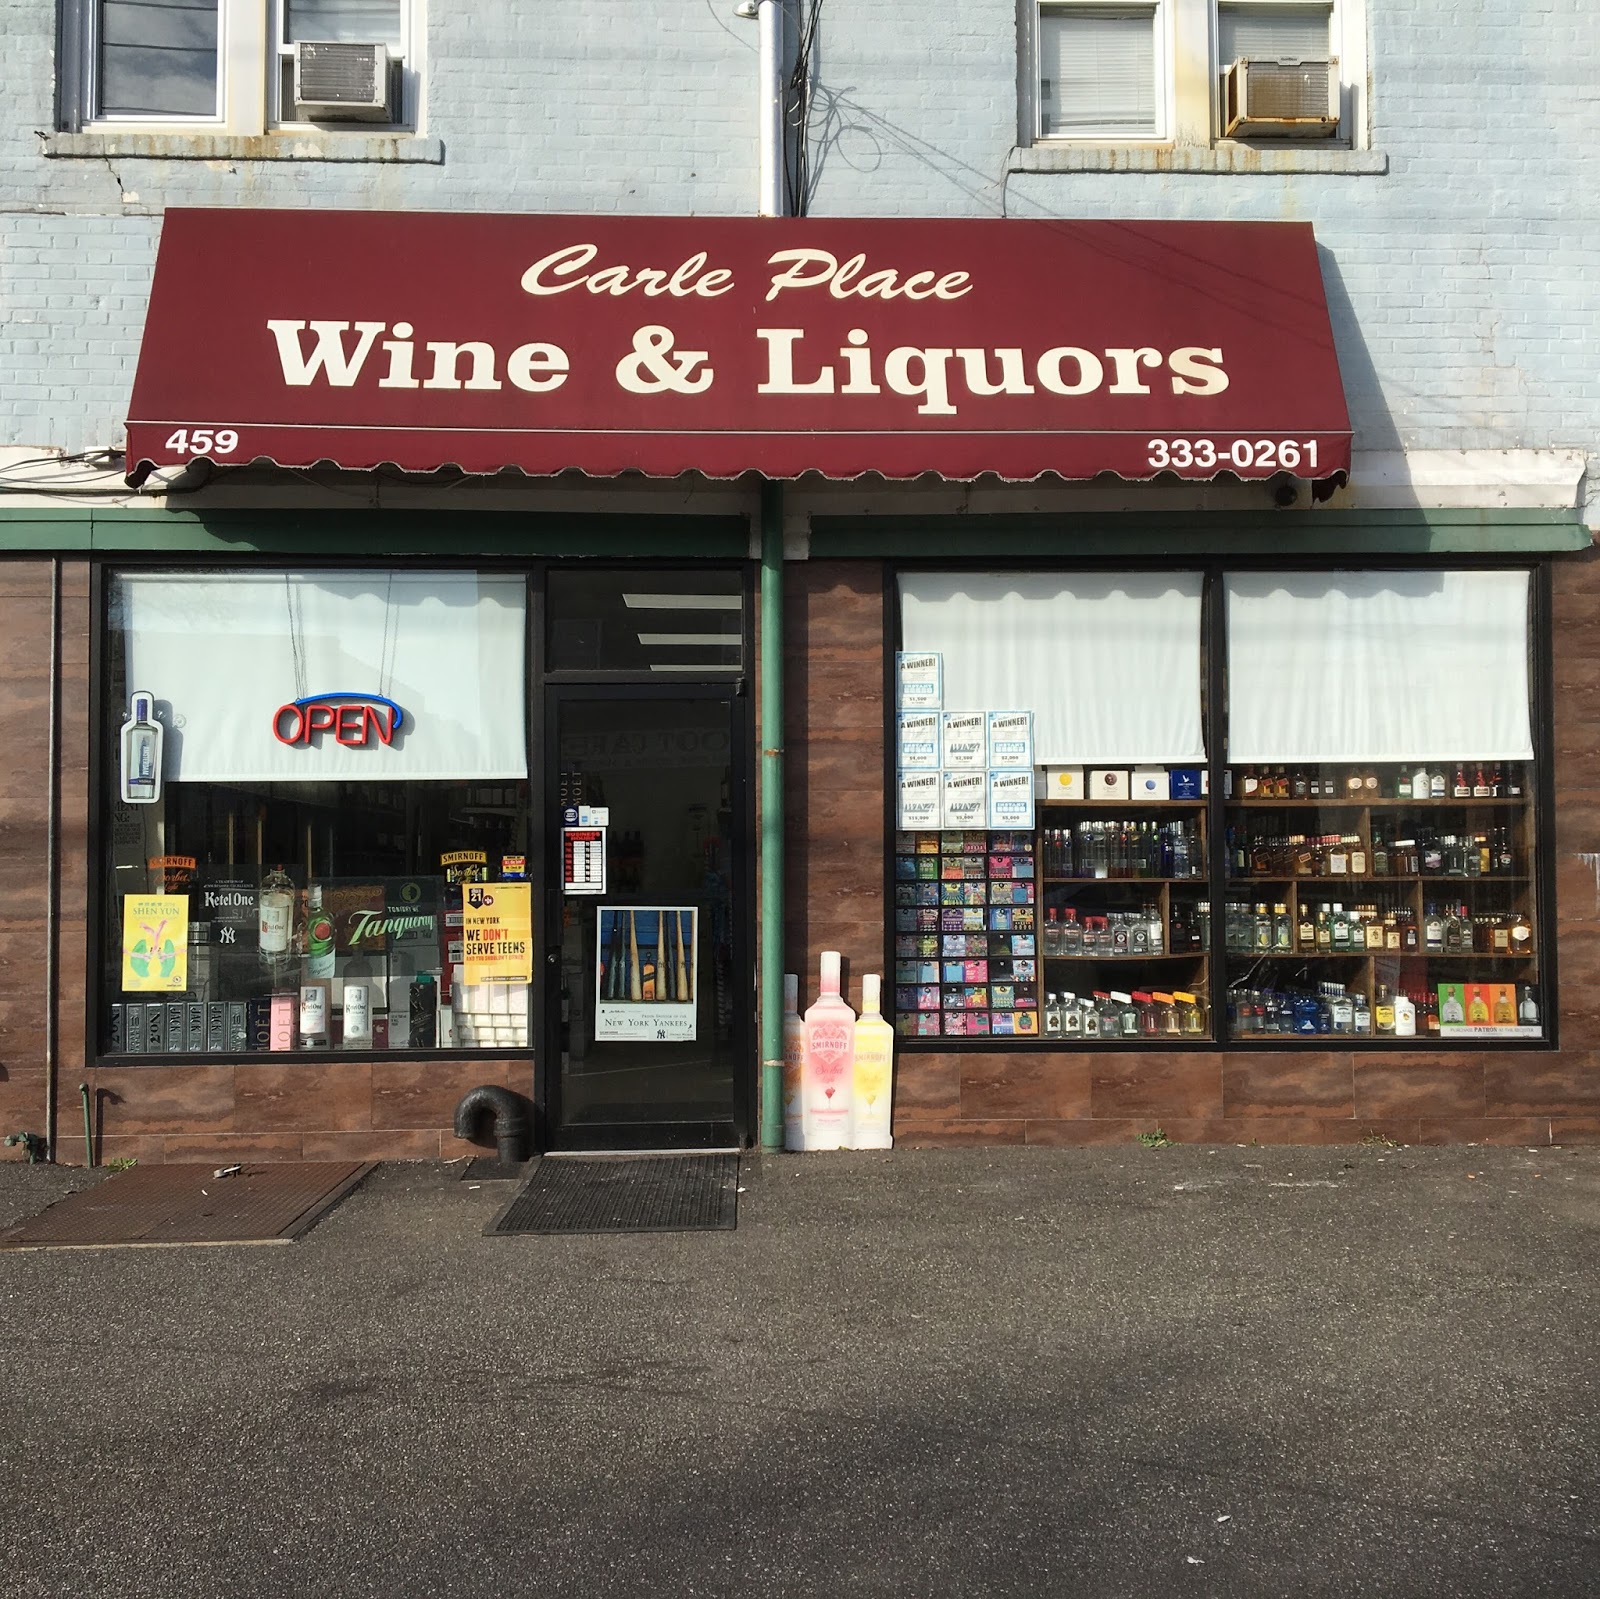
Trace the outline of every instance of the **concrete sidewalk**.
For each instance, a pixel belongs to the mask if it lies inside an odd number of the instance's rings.
[[[566,1239],[481,1236],[509,1189],[461,1184],[452,1168],[387,1166],[297,1245],[0,1256],[0,1521],[8,1592],[26,1596],[864,1594],[1572,1596],[1600,1594],[1599,1150],[1130,1148],[749,1158],[738,1232]],[[0,1166],[0,1226],[34,1210],[87,1174]]]

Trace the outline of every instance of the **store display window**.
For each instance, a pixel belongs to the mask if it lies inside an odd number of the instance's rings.
[[[101,769],[106,775],[99,1022],[101,1051],[119,1058],[529,1047],[529,799],[525,697],[526,583],[521,575],[452,570],[124,571],[106,576]]]
[[[1538,673],[1535,587],[1528,569],[1235,572],[1218,567],[1193,573],[900,573],[893,737],[891,892],[894,1026],[902,1039],[1230,1044],[1539,1042],[1548,1038],[1550,973],[1542,944],[1535,696]]]
[[[1204,583],[1199,573],[958,574],[901,573],[901,650],[897,658],[894,877],[894,1026],[903,1038],[1202,1040],[1212,1036],[1208,950]]]
[[[1530,585],[1526,570],[1228,574],[1226,580],[1229,691],[1224,920],[1229,1035],[1242,1042],[1337,1035],[1383,1042],[1541,1039],[1545,1004],[1538,925],[1537,819],[1531,706]]]

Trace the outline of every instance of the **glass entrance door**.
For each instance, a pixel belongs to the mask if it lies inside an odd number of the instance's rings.
[[[746,779],[740,703],[732,689],[562,688],[549,688],[548,800],[555,846],[547,939],[550,1018],[548,1124],[555,1148],[715,1147],[742,1141],[749,1084],[751,988],[744,827]]]

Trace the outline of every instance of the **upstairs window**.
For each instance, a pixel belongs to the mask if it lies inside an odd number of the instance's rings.
[[[1037,138],[1158,139],[1165,136],[1165,73],[1160,4],[1118,5],[1043,2],[1035,7]]]
[[[94,116],[99,119],[126,120],[216,119],[222,115],[220,70],[221,21],[219,0],[103,0],[94,10]]]

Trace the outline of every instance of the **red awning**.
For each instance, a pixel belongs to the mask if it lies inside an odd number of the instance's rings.
[[[176,209],[166,213],[128,424],[129,480],[192,460],[369,469],[559,472],[858,477],[1032,478],[1274,476],[1340,480],[1350,469],[1349,426],[1311,226],[1299,223],[675,218]]]

